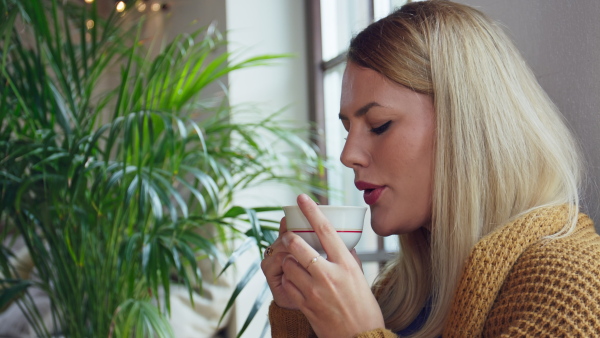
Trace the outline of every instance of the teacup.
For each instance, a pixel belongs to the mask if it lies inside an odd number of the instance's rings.
[[[320,205],[318,207],[335,229],[349,250],[353,249],[358,242],[362,234],[365,216],[367,207],[357,206],[342,206]],[[296,204],[291,206],[284,206],[283,210],[286,218],[287,230],[293,232],[301,237],[316,250],[322,253],[324,250],[315,232],[306,218],[300,209]]]

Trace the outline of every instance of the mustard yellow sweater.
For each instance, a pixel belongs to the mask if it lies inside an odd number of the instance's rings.
[[[575,232],[566,237],[554,240],[544,240],[545,236],[556,233],[564,224],[566,217],[566,207],[553,207],[534,211],[508,224],[483,238],[472,250],[454,295],[454,299],[443,333],[443,337],[507,337],[524,336],[537,337],[541,336],[554,337],[600,337],[600,237],[596,233],[592,221],[585,214],[580,214]],[[309,323],[300,311],[285,310],[272,303],[269,313],[273,337],[315,337]],[[389,337],[398,337],[384,328],[359,334],[358,338]]]

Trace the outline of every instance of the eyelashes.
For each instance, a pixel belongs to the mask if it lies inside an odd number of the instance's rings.
[[[388,121],[382,125],[371,129],[371,132],[377,135],[379,135],[385,132],[389,127],[392,121]]]
[[[388,130],[390,126],[392,121],[391,120],[377,127],[373,128],[370,129],[370,132],[376,135],[380,135],[387,131]],[[346,136],[342,138],[345,140],[347,140],[347,136]]]

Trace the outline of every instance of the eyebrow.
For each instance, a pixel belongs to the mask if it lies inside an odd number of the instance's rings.
[[[360,117],[364,115],[373,107],[381,107],[381,105],[379,103],[375,102],[370,102],[355,111],[354,116],[356,117]],[[343,113],[339,113],[339,119],[343,120],[348,118],[341,114]]]

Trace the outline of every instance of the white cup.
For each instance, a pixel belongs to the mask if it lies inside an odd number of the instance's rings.
[[[358,206],[342,206],[320,205],[318,207],[335,229],[349,250],[353,249],[358,242],[362,234],[365,214],[368,207]],[[308,221],[300,209],[297,205],[283,207],[286,220],[287,230],[293,232],[301,237],[316,250],[323,254],[324,250],[316,234]]]

